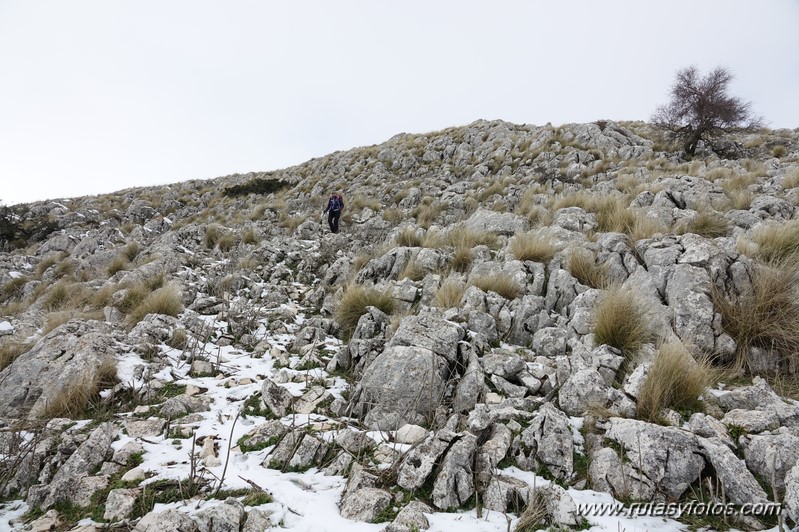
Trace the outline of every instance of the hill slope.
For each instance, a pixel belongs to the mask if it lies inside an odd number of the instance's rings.
[[[602,122],[551,127],[481,121],[424,135],[401,134],[380,145],[339,152],[287,169],[26,205],[12,223],[30,230],[26,245],[0,254],[0,450],[0,486],[6,519],[59,519],[66,530],[82,518],[136,525],[136,530],[205,529],[223,522],[232,529],[259,530],[271,524],[304,531],[319,526],[403,530],[465,526],[471,530],[505,530],[510,523],[614,528],[628,524],[624,516],[599,517],[580,505],[618,501],[715,502],[762,505],[749,515],[679,516],[684,522],[718,528],[775,524],[769,503],[783,503],[783,518],[798,522],[799,405],[791,398],[799,341],[798,265],[799,133],[783,129],[735,138],[746,157],[727,161],[707,152],[689,162],[657,141],[647,124]],[[330,190],[343,190],[347,205],[340,233],[331,235],[319,217]]]

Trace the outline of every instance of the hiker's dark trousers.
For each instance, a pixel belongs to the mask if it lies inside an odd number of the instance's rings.
[[[339,233],[339,220],[341,212],[339,211],[334,211],[330,210],[328,214],[328,222],[330,229],[332,233]]]

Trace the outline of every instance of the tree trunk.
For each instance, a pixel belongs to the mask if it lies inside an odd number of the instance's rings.
[[[699,140],[701,140],[702,133],[699,129],[690,133],[684,144],[684,150],[687,155],[693,156],[697,148]]]

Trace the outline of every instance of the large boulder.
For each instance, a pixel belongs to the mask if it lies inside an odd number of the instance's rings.
[[[116,352],[113,328],[108,324],[97,321],[72,320],[62,325],[37,342],[33,347],[0,372],[0,418],[40,417],[67,387],[92,383],[105,360],[112,359]]]
[[[398,346],[391,346],[378,356],[365,372],[360,384],[354,410],[362,415],[367,426],[380,430],[395,430],[407,423],[427,425],[436,409],[442,400],[449,371],[447,361],[429,349],[420,347]]]
[[[660,426],[633,419],[611,418],[605,436],[616,448],[606,447],[593,454],[589,475],[596,489],[639,500],[649,500],[656,494],[660,493],[677,500],[699,477],[706,465],[695,434],[678,428]]]
[[[48,485],[38,490],[32,490],[28,499],[29,504],[47,509],[60,502],[70,502],[75,503],[80,496],[81,490],[80,480],[89,476],[100,467],[103,462],[113,454],[112,444],[117,434],[117,429],[113,423],[104,423],[96,428],[58,470]]]
[[[386,347],[403,346],[409,346],[427,349],[451,362],[456,360],[458,343],[465,338],[465,331],[460,325],[429,314],[405,317],[396,332],[388,343]]]
[[[530,229],[530,222],[527,218],[511,213],[503,213],[482,208],[478,208],[464,223],[465,227],[473,231],[490,232],[510,236]]]

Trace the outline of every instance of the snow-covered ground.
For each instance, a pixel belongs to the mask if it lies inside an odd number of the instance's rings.
[[[272,494],[273,501],[258,508],[271,512],[270,521],[276,527],[299,532],[348,531],[378,532],[389,523],[372,524],[347,520],[340,515],[338,505],[347,481],[342,476],[329,476],[315,468],[299,473],[285,473],[261,465],[274,447],[243,453],[237,446],[238,441],[266,420],[260,416],[240,416],[245,400],[260,392],[264,376],[286,383],[281,384],[297,398],[314,382],[326,381],[328,392],[339,398],[347,385],[343,379],[329,375],[321,368],[300,371],[292,369],[299,361],[299,356],[291,356],[289,368],[275,368],[275,360],[268,351],[262,358],[254,358],[253,354],[231,346],[221,346],[210,342],[200,348],[218,367],[222,376],[196,378],[190,375],[190,366],[181,356],[181,352],[166,345],[160,345],[161,357],[170,363],[156,377],[160,380],[196,387],[213,401],[210,410],[199,415],[192,425],[195,441],[212,437],[218,454],[210,459],[193,459],[198,473],[212,487],[226,490],[249,489],[255,484]],[[189,478],[192,463],[191,452],[199,453],[199,447],[192,449],[192,439],[162,435],[134,440],[145,449],[139,468],[148,474],[141,486],[165,479],[182,480]],[[427,514],[431,531],[506,532],[515,528],[519,516],[483,510],[479,517],[476,510]],[[687,530],[687,526],[669,518],[632,516],[623,512],[619,515],[585,516],[593,531]],[[286,416],[280,421],[293,428],[310,425],[325,431],[325,439],[333,440],[339,425],[337,420],[316,414]],[[146,363],[134,353],[119,354],[118,370],[121,383],[139,389],[147,384],[136,376],[136,367]],[[13,501],[0,508],[0,531],[22,529],[23,524],[15,522],[28,508],[23,501]],[[608,494],[587,490],[569,489],[568,493],[578,505],[621,505]],[[171,508],[190,513],[223,502],[216,500],[193,500],[156,505],[155,511]],[[511,466],[500,472],[536,486],[545,486],[549,481]],[[257,334],[284,353],[294,334],[268,335],[263,323]],[[340,348],[340,342],[331,336],[322,347],[328,355]],[[206,317],[208,326],[221,333],[228,327],[225,322]],[[581,446],[580,418],[573,418],[575,442]],[[122,434],[113,446],[116,451],[135,439]],[[378,442],[389,443],[390,435],[376,432],[367,433]],[[288,331],[295,334],[305,319],[300,312]],[[407,445],[388,443],[401,452],[407,450]],[[275,379],[278,372],[284,372],[283,378]]]

